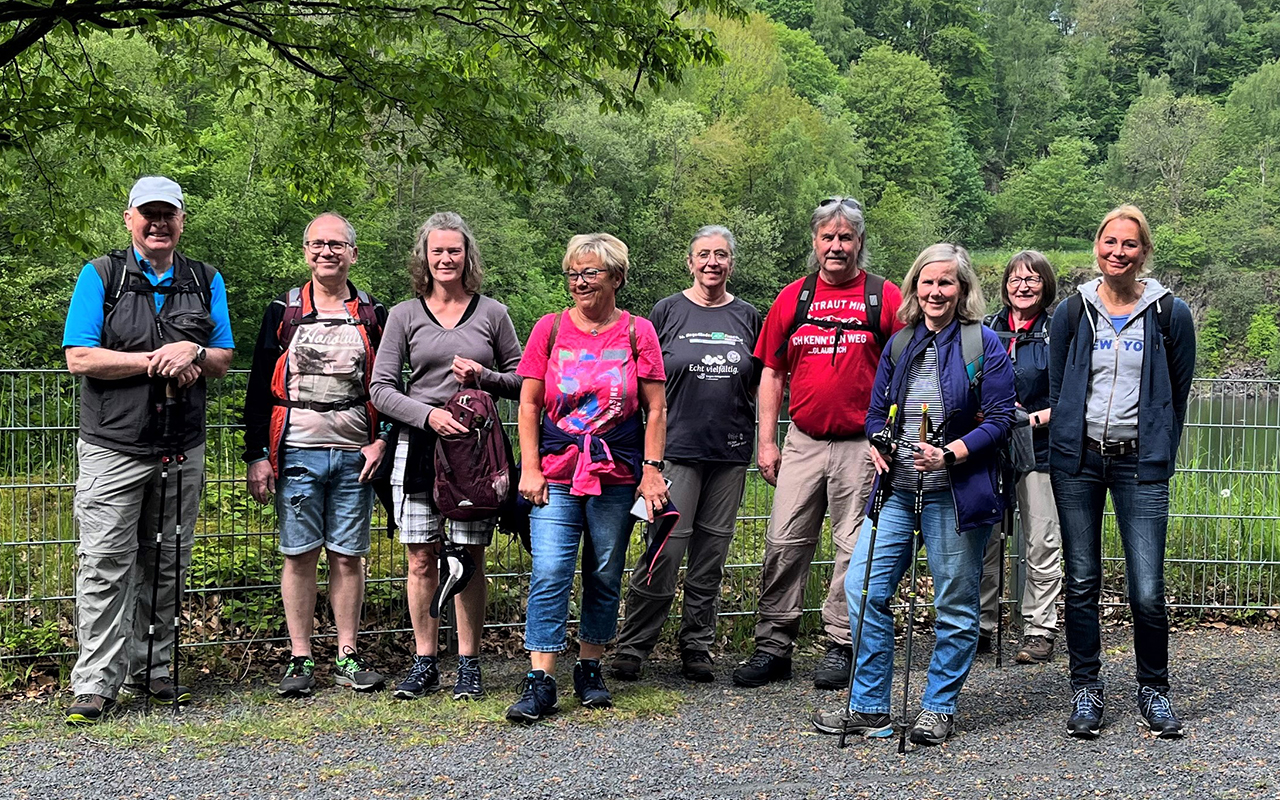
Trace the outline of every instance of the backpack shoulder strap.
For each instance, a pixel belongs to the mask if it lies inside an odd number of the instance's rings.
[[[550,334],[548,340],[547,351],[548,359],[552,355],[557,340],[562,318],[567,309],[556,312],[553,318]]]
[[[639,352],[637,340],[636,321],[635,315],[631,314],[629,318],[628,334],[631,351],[633,359],[638,367],[639,363]]]
[[[282,351],[287,350],[297,327],[304,315],[303,310],[302,287],[294,287],[287,293],[284,305],[284,309],[281,320],[277,328],[277,340]]]
[[[882,348],[884,344],[884,333],[881,326],[882,306],[882,301],[885,281],[884,277],[867,272],[864,287],[864,300],[866,308],[867,325],[876,344]]]
[[[914,326],[902,328],[892,336],[888,344],[888,352],[891,365],[895,366],[910,342],[914,333]]]
[[[985,356],[982,331],[983,327],[981,323],[961,323],[961,347],[964,360],[966,373],[969,379],[971,389],[979,391],[984,370]]]
[[[1162,334],[1165,346],[1166,352],[1170,349],[1171,333],[1171,324],[1174,301],[1174,296],[1170,291],[1156,301],[1156,315]]]
[[[128,282],[125,251],[121,250],[112,250],[108,254],[90,262],[95,269],[104,287],[104,296],[103,307],[104,317],[112,311],[123,295]]]
[[[212,293],[211,284],[214,277],[217,273],[213,267],[203,262],[188,258],[179,253],[174,253],[175,264],[175,280],[176,278],[176,269],[179,264],[185,265],[190,273],[197,287],[206,311],[211,310],[212,302]]]
[[[783,340],[777,349],[776,356],[779,360],[785,359],[787,349],[791,336],[808,318],[808,314],[812,304],[817,285],[818,272],[814,271],[808,274],[803,281],[797,297],[794,316]]]

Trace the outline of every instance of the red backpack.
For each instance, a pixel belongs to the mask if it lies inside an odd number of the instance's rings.
[[[501,422],[495,402],[486,391],[465,387],[453,395],[442,408],[468,429],[468,433],[438,437],[434,455],[435,476],[433,490],[436,508],[445,518],[462,521],[475,521],[495,517],[507,500],[511,486],[511,463]]]

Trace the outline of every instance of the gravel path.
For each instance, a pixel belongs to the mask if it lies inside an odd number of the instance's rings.
[[[815,690],[808,679],[811,662],[798,664],[795,680],[755,690],[736,689],[727,680],[734,658],[719,659],[719,683],[694,686],[672,675],[672,662],[652,664],[645,681],[681,691],[687,699],[666,717],[623,720],[583,711],[570,702],[556,721],[528,728],[496,724],[428,744],[369,727],[346,735],[325,734],[303,744],[255,740],[211,748],[196,736],[161,745],[127,747],[95,739],[93,732],[66,734],[52,705],[42,713],[49,724],[35,724],[13,704],[0,705],[0,735],[10,735],[0,752],[0,797],[22,800],[41,798],[488,798],[646,798],[936,798],[1280,798],[1280,740],[1275,711],[1280,702],[1280,632],[1196,630],[1173,635],[1174,703],[1190,731],[1182,741],[1160,742],[1137,730],[1132,700],[1132,653],[1127,629],[1107,636],[1105,676],[1111,688],[1106,728],[1097,742],[1073,742],[1062,734],[1066,702],[1065,659],[1060,655],[1052,664],[996,668],[990,656],[977,662],[962,697],[958,736],[946,745],[897,755],[896,740],[856,740],[842,752],[833,738],[813,733],[806,720],[815,707],[838,708],[841,694]],[[521,666],[515,662],[490,668],[489,684],[510,693]],[[185,716],[198,733],[201,711],[194,706]],[[920,651],[926,659],[931,641],[925,635]],[[916,672],[911,683],[918,690],[924,673]]]

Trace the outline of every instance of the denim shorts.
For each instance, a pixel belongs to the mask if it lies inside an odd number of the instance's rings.
[[[282,467],[276,486],[276,507],[280,532],[279,551],[286,555],[300,555],[322,547],[342,555],[361,556],[370,552],[370,535],[373,495],[372,484],[357,482],[363,462],[360,450],[284,448],[282,456]]]

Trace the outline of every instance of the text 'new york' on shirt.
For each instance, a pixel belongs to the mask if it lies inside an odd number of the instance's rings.
[[[754,353],[768,368],[789,374],[790,394],[789,416],[799,429],[811,437],[827,438],[863,435],[872,386],[882,349],[868,330],[844,328],[837,343],[835,329],[807,323],[800,325],[787,339],[784,358],[778,355],[794,319],[802,278],[784,288],[768,312]],[[865,284],[867,273],[861,272],[854,280],[835,287],[818,279],[808,318],[866,322]],[[886,340],[904,325],[896,318],[902,299],[899,287],[885,280],[882,298],[881,328]]]

